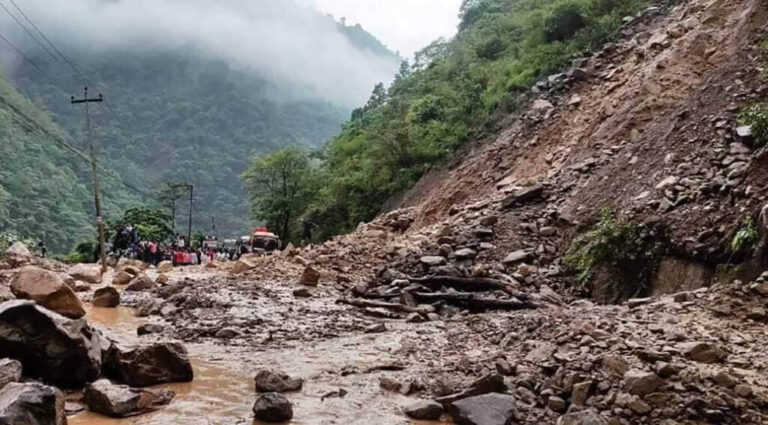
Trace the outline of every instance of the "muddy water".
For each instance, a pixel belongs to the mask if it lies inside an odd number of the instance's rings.
[[[294,405],[294,419],[290,424],[301,425],[349,424],[355,423],[380,424],[435,424],[430,422],[415,422],[407,420],[400,412],[400,407],[414,400],[402,396],[383,393],[379,387],[377,373],[342,375],[338,371],[344,367],[362,371],[371,367],[393,361],[389,354],[397,342],[396,338],[361,335],[318,342],[312,345],[283,350],[234,349],[220,346],[187,344],[196,377],[192,383],[166,385],[161,387],[173,390],[178,395],[169,406],[158,412],[127,419],[112,419],[87,411],[69,418],[69,425],[166,425],[170,424],[203,425],[260,424],[252,420],[251,407],[256,398],[252,378],[257,370],[264,368],[275,368],[305,379],[305,386],[301,392],[286,394]],[[136,329],[144,320],[135,317],[129,308],[121,307],[116,309],[89,308],[87,317],[90,323],[105,330],[122,342],[137,342]],[[330,397],[323,400],[323,396],[343,388],[348,393],[344,398]]]

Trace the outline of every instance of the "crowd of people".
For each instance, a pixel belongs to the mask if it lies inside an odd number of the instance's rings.
[[[210,238],[191,241],[186,236],[179,236],[170,243],[163,243],[148,239],[142,236],[136,226],[128,225],[120,228],[108,246],[109,255],[119,258],[123,257],[140,260],[149,264],[156,265],[163,261],[171,261],[175,266],[194,265],[199,265],[214,261],[236,260],[244,253],[242,244],[228,247],[219,246],[217,238]]]

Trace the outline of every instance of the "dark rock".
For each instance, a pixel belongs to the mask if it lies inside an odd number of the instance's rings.
[[[276,393],[266,393],[259,396],[253,407],[253,412],[256,419],[262,421],[272,423],[285,422],[293,419],[293,410],[292,405],[283,395]]]
[[[483,395],[475,396],[458,400],[451,403],[447,410],[456,424],[461,425],[510,425],[514,423],[516,411],[515,400],[513,396],[496,393],[490,393]]]
[[[519,204],[523,204],[530,201],[540,198],[544,194],[544,189],[543,185],[537,184],[529,187],[524,188],[509,196],[502,201],[502,208],[507,209]]]
[[[19,360],[23,365],[25,375],[42,379],[60,386],[69,387],[81,387],[97,379],[101,371],[101,357],[100,336],[82,319],[72,320],[45,309],[30,301],[17,301],[0,304],[0,356]]]
[[[469,388],[458,393],[438,398],[435,400],[445,405],[447,405],[457,400],[470,397],[491,393],[501,393],[506,391],[507,389],[504,379],[500,374],[492,373],[477,380],[471,384]]]
[[[665,382],[653,372],[647,372],[636,370],[630,370],[624,374],[624,382],[626,390],[631,394],[637,395],[642,397],[653,392],[661,386]]]
[[[101,379],[93,383],[86,388],[84,394],[84,400],[91,411],[115,418],[122,418],[144,414],[157,410],[170,403],[175,396],[174,392],[160,389],[152,390],[135,389],[124,385],[116,385],[105,379]]]
[[[64,409],[65,400],[63,394],[55,388],[37,383],[10,383],[0,391],[0,425],[66,425],[67,421]]]
[[[436,402],[423,400],[415,402],[409,405],[404,408],[404,413],[411,418],[418,420],[423,420],[434,421],[439,420],[442,415],[444,410],[442,405]]]
[[[151,334],[163,333],[165,331],[166,327],[162,325],[158,324],[147,323],[140,325],[137,329],[137,335],[140,336]]]
[[[105,373],[119,381],[135,387],[140,387],[173,382],[190,382],[193,378],[193,371],[185,347],[179,343],[156,343],[125,350],[114,343],[107,352],[104,365]]]
[[[718,345],[713,343],[693,342],[684,345],[684,352],[685,356],[697,362],[711,364],[721,362],[727,357],[727,353]]]
[[[299,284],[307,286],[318,286],[321,276],[320,272],[311,266],[307,266],[304,270],[300,279]]]
[[[311,293],[309,289],[305,288],[296,288],[293,292],[293,296],[299,298],[307,298],[311,297]]]
[[[100,288],[95,291],[93,300],[92,302],[95,307],[110,308],[117,307],[120,303],[120,293],[113,287],[109,286]]]
[[[17,382],[21,379],[22,375],[22,364],[16,360],[10,359],[0,359],[0,391],[7,385],[11,383]]]
[[[48,309],[68,317],[76,319],[85,316],[85,311],[83,305],[73,290],[62,281],[57,274],[34,266],[26,266],[21,269],[11,283],[11,291],[17,298],[31,300]]]

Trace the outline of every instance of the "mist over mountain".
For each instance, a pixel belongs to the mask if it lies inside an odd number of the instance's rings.
[[[169,181],[195,184],[194,229],[210,232],[213,217],[220,235],[238,235],[249,227],[249,207],[239,176],[247,167],[250,157],[286,146],[317,147],[338,133],[354,107],[364,103],[376,83],[391,81],[402,59],[359,26],[350,27],[290,1],[114,0],[77,0],[69,1],[27,0],[16,3],[66,58],[52,56],[6,13],[0,9],[0,31],[32,61],[0,42],[0,65],[11,83],[38,106],[50,111],[56,123],[85,149],[84,110],[69,104],[69,96],[82,96],[83,85],[91,85],[91,94],[104,93],[105,103],[92,105],[92,122],[103,162],[127,183],[141,190],[144,202],[156,204],[156,193]],[[19,12],[9,5],[9,10],[35,35],[35,31]],[[179,202],[178,225],[185,224],[186,206]],[[107,218],[120,212],[106,209]]]

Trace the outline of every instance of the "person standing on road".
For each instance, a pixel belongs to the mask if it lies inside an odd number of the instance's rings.
[[[312,240],[312,233],[313,227],[318,226],[307,217],[306,216],[302,221],[302,245],[311,244]]]

